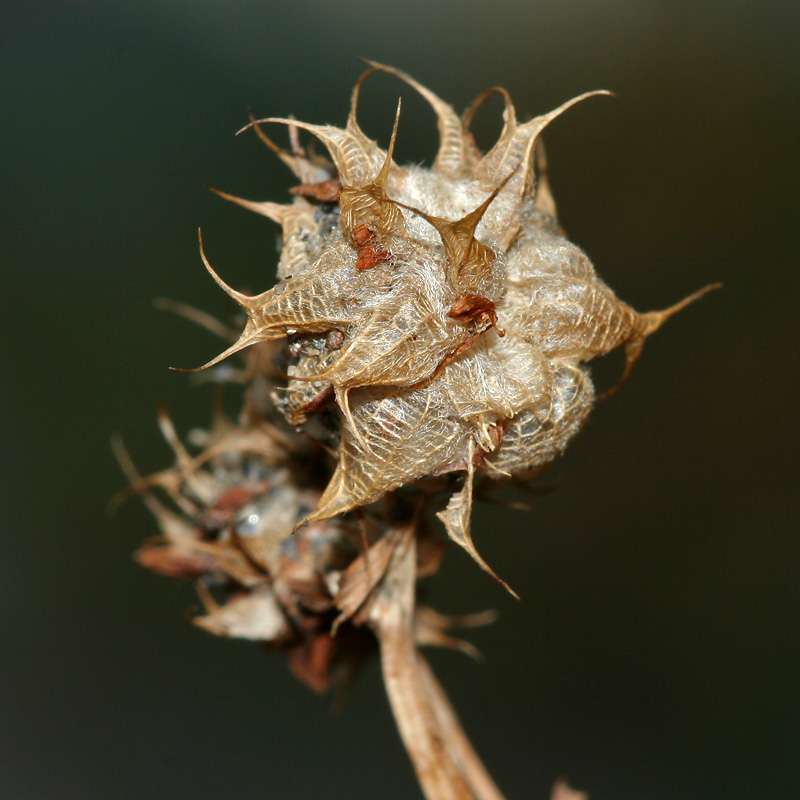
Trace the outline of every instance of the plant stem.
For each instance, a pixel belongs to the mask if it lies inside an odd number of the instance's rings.
[[[383,582],[370,611],[370,622],[379,640],[384,681],[398,728],[417,775],[420,785],[427,800],[504,800],[473,749],[446,695],[414,643],[414,611],[417,563],[415,530],[409,525],[404,537],[397,545]]]

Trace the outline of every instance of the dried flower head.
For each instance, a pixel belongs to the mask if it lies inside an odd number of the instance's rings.
[[[300,423],[334,397],[343,415],[337,467],[317,506],[304,521],[320,521],[372,503],[391,491],[423,478],[454,472],[465,474],[465,484],[441,515],[449,534],[485,566],[472,545],[469,528],[472,483],[476,472],[492,479],[529,477],[559,455],[583,424],[595,398],[585,362],[620,346],[625,347],[628,375],[648,335],[707,288],[665,311],[640,314],[619,299],[595,272],[587,256],[561,234],[545,175],[539,134],[552,120],[580,100],[607,92],[591,92],[520,125],[507,92],[497,88],[506,103],[501,137],[487,154],[479,152],[469,131],[471,118],[490,93],[481,94],[463,116],[404,73],[375,63],[356,84],[345,129],[281,119],[263,120],[309,131],[325,144],[333,163],[313,163],[301,150],[277,151],[302,182],[291,205],[256,203],[225,196],[280,223],[284,244],[276,287],[251,297],[229,288],[202,256],[211,275],[248,315],[240,339],[201,370],[257,342],[288,338],[299,344],[281,407],[290,422]],[[401,107],[386,152],[364,135],[355,117],[361,81],[377,70],[393,73],[422,94],[436,111],[441,141],[432,169],[397,166],[392,159]]]
[[[416,603],[417,582],[438,570],[443,544],[424,514],[433,503],[449,537],[492,574],[472,543],[470,523],[474,481],[526,480],[556,458],[582,426],[596,397],[585,363],[620,346],[626,351],[626,380],[647,336],[710,286],[663,311],[639,313],[616,297],[581,250],[566,239],[557,222],[540,134],[554,118],[595,91],[521,124],[507,92],[497,88],[481,94],[462,115],[403,72],[372,62],[354,89],[345,128],[274,118],[249,123],[299,180],[290,203],[255,202],[217,193],[280,224],[283,232],[277,285],[253,297],[227,286],[200,251],[208,272],[247,316],[243,331],[224,352],[199,369],[214,368],[236,352],[245,356],[246,370],[223,376],[244,382],[246,405],[235,423],[218,414],[210,432],[194,436],[200,452],[192,456],[162,412],[161,429],[176,454],[173,468],[141,479],[120,445],[117,453],[133,484],[157,518],[163,535],[138,552],[138,561],[162,575],[195,578],[206,612],[194,622],[214,634],[260,640],[287,651],[293,672],[315,689],[324,689],[335,665],[351,670],[363,653],[378,647],[395,716],[427,797],[501,797],[466,740],[446,697],[416,648],[421,644],[452,646],[474,654],[474,647],[449,636],[449,627],[489,622],[489,614],[450,619]],[[400,127],[400,104],[386,151],[362,132],[356,116],[360,84],[375,71],[392,73],[422,95],[436,112],[440,141],[432,168],[398,166],[392,158]],[[469,130],[474,113],[494,91],[505,103],[503,132],[488,153],[480,153]],[[265,122],[289,126],[290,150],[281,149],[260,127]],[[301,129],[323,142],[331,160],[310,155],[298,142]],[[173,303],[174,308],[223,334],[230,332],[198,313]],[[161,488],[176,509],[168,509],[151,491]]]

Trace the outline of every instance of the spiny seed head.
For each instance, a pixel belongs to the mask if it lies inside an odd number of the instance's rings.
[[[244,296],[227,286],[205,262],[214,279],[247,312],[247,324],[239,340],[205,367],[254,343],[285,337],[310,337],[320,344],[292,365],[281,408],[291,422],[300,423],[334,397],[343,415],[337,467],[308,521],[323,520],[374,502],[386,493],[423,478],[454,471],[464,473],[470,485],[475,471],[493,479],[530,476],[556,457],[582,425],[594,401],[594,388],[583,363],[622,345],[627,352],[626,378],[647,336],[684,303],[663,312],[637,313],[598,278],[586,254],[562,236],[546,177],[541,132],[555,118],[582,99],[608,92],[589,92],[525,123],[519,123],[508,92],[498,88],[482,93],[462,115],[403,72],[369,61],[370,68],[356,83],[345,128],[277,118],[251,122],[259,134],[303,182],[291,204],[257,203],[227,197],[282,224],[284,241],[277,286],[254,297]],[[436,113],[440,140],[432,169],[396,166],[392,157],[401,119],[399,102],[389,145],[385,151],[363,133],[357,122],[357,104],[362,80],[377,71],[392,73],[421,94]],[[485,154],[478,150],[469,129],[475,110],[495,91],[504,99],[503,129],[496,144]],[[316,164],[295,144],[291,154],[275,146],[258,127],[260,123],[284,123],[295,140],[298,128],[307,131],[324,143],[332,162]],[[471,493],[466,486],[442,517],[452,538],[468,546]],[[336,333],[336,350],[325,344]]]
[[[393,711],[426,796],[500,796],[475,755],[417,646],[434,644],[479,656],[472,645],[454,638],[449,629],[491,622],[492,613],[450,618],[417,603],[418,582],[437,572],[446,542],[426,515],[432,506],[449,537],[509,590],[477,552],[469,531],[475,481],[526,480],[559,456],[587,419],[596,395],[585,362],[621,345],[626,353],[625,381],[649,333],[711,286],[662,311],[640,314],[623,302],[598,278],[588,257],[565,237],[557,222],[540,134],[553,119],[592,92],[521,125],[507,91],[495,87],[479,95],[462,115],[408,75],[372,61],[356,84],[345,128],[286,119],[250,120],[256,134],[299,179],[290,203],[256,202],[214,192],[281,225],[283,239],[276,286],[253,296],[227,286],[199,247],[208,273],[242,310],[244,329],[240,335],[205,314],[169,300],[160,303],[218,333],[230,346],[203,367],[217,383],[243,383],[245,402],[237,420],[227,418],[219,401],[209,431],[193,431],[186,445],[163,409],[158,424],[175,457],[172,468],[141,478],[119,440],[114,448],[132,487],[155,517],[161,532],[135,554],[139,563],[164,576],[194,580],[204,610],[193,623],[216,635],[257,640],[286,653],[292,673],[316,691],[352,673],[365,654],[379,649]],[[364,134],[356,118],[363,79],[379,71],[393,74],[424,96],[436,114],[440,143],[431,169],[399,166],[392,160],[400,128],[400,103],[386,151]],[[503,132],[487,153],[480,153],[469,130],[475,111],[495,92],[504,99]],[[310,154],[299,143],[301,129],[322,140],[331,160]],[[259,124],[287,124],[291,148],[277,146]],[[235,353],[244,361],[244,369],[217,364]]]

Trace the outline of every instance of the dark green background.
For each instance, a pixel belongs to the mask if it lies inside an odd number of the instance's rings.
[[[436,606],[451,613],[498,607],[500,622],[471,636],[488,657],[482,666],[450,652],[431,656],[477,747],[509,798],[545,798],[552,779],[564,773],[596,800],[733,800],[800,797],[797,474],[798,123],[800,119],[800,12],[795,2],[413,2],[85,1],[6,4],[0,20],[2,345],[2,466],[0,594],[0,800],[68,798],[413,798],[418,792],[387,708],[375,662],[364,671],[341,714],[291,679],[281,658],[244,643],[215,639],[187,625],[183,614],[196,602],[191,589],[147,574],[129,556],[155,526],[136,501],[107,519],[105,502],[125,484],[109,452],[110,433],[120,431],[143,471],[164,467],[170,456],[155,427],[156,399],[165,399],[181,431],[206,422],[211,394],[167,366],[200,364],[221,348],[210,334],[151,307],[154,296],[174,297],[219,314],[226,307],[197,256],[196,229],[202,224],[211,260],[230,283],[262,290],[272,284],[276,227],[205,192],[207,183],[255,199],[282,200],[292,177],[251,135],[233,138],[248,112],[343,124],[362,55],[404,68],[459,108],[487,86],[506,85],[523,117],[545,111],[583,90],[609,87],[618,98],[589,100],[553,124],[546,137],[562,222],[621,296],[643,310],[670,304],[705,283],[722,280],[726,288],[685,311],[649,342],[632,380],[620,395],[598,406],[585,431],[548,476],[558,490],[532,498],[532,513],[482,509],[474,528],[483,555],[522,595],[518,604],[458,552],[452,552],[430,591]],[[405,99],[397,150],[400,161],[431,160],[437,139],[432,114],[411,91],[387,76],[375,76],[363,91],[361,118],[366,132],[386,142],[398,93]],[[499,102],[478,118],[483,145],[499,130]],[[597,370],[604,386],[620,371],[620,358]]]

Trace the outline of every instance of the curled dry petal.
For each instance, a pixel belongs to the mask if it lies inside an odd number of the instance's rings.
[[[368,602],[376,588],[384,578],[395,550],[399,544],[403,543],[406,535],[402,528],[391,528],[379,540],[360,556],[354,560],[342,574],[338,591],[334,599],[335,605],[341,612],[334,623],[333,629],[334,634],[341,623],[356,616],[359,611],[363,614],[365,604],[369,613]]]

